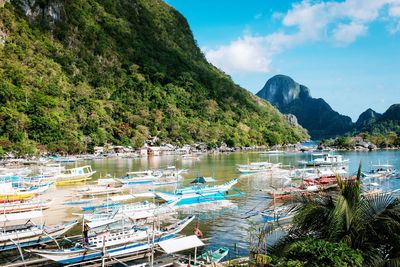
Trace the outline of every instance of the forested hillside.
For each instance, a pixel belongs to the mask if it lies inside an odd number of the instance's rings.
[[[266,102],[259,99],[237,85],[226,75],[208,63],[197,46],[186,19],[170,6],[160,0],[42,0],[38,1],[17,0],[5,3],[0,9],[0,151],[16,151],[22,154],[36,152],[38,148],[71,153],[78,153],[107,142],[118,144],[140,146],[149,135],[158,137],[160,141],[180,144],[201,141],[214,146],[225,141],[229,146],[293,143],[308,137],[303,129],[290,126],[282,114]]]

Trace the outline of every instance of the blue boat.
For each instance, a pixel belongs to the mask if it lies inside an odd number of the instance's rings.
[[[176,189],[174,193],[168,192],[158,191],[154,191],[157,196],[168,202],[176,201],[175,206],[196,204],[203,203],[219,201],[224,200],[229,196],[237,196],[243,194],[237,190],[238,194],[232,195],[227,195],[227,193],[237,182],[237,178],[235,178],[221,185],[213,186],[206,185],[196,186],[192,186]]]

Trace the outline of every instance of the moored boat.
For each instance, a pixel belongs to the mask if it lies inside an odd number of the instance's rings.
[[[30,252],[34,253],[40,256],[59,263],[62,264],[69,264],[76,263],[88,260],[99,259],[104,256],[103,252],[106,252],[108,257],[117,257],[148,250],[159,242],[173,238],[187,226],[194,218],[194,216],[189,216],[166,228],[157,231],[153,231],[143,240],[139,241],[135,240],[131,241],[122,239],[114,244],[109,246],[105,241],[108,238],[106,234],[102,236],[102,238],[97,241],[94,248],[86,245],[74,247],[69,249],[43,250],[31,250]]]
[[[343,155],[332,155],[328,153],[317,153],[313,154],[314,159],[308,161],[300,161],[300,163],[305,165],[308,166],[315,166],[313,167],[322,166],[338,166],[348,164],[349,160],[347,159],[343,159]]]
[[[224,200],[229,196],[225,194],[237,183],[237,178],[233,178],[233,179],[223,184],[219,185],[212,186],[206,185],[199,185],[186,187],[178,189],[173,192],[153,191],[157,196],[168,202],[176,202],[175,206],[189,205],[202,203],[219,201]],[[236,190],[239,193],[234,195],[241,195],[242,193]]]
[[[32,199],[33,200],[7,202],[0,204],[0,214],[15,213],[23,212],[27,211],[36,210],[44,210],[49,208],[52,202],[52,200]]]
[[[87,166],[78,167],[64,170],[63,172],[55,176],[56,180],[55,185],[59,186],[68,185],[72,185],[78,183],[86,182],[86,181],[91,179],[91,176],[97,171],[93,171],[90,165],[85,165]]]
[[[4,183],[0,183],[0,203],[16,201],[21,201],[32,198],[37,195],[38,195],[48,189],[50,185],[48,184],[44,185],[25,188],[19,187],[14,187],[11,182],[2,182]]]
[[[252,163],[244,164],[239,164],[237,165],[237,169],[240,173],[244,174],[248,174],[264,172],[272,171],[273,168],[279,167],[280,164],[275,164],[268,162],[250,162]]]
[[[366,172],[362,172],[362,177],[365,178],[391,178],[396,176],[396,170],[395,170],[393,165],[387,164],[380,164],[376,165],[372,165],[372,167],[370,171]]]
[[[155,173],[150,170],[146,170],[148,171],[143,171],[129,172],[124,176],[118,179],[116,179],[122,183],[122,184],[127,185],[149,184],[150,184],[162,176],[162,173]]]
[[[48,227],[43,224],[36,225],[30,220],[43,217],[42,211],[38,210],[33,211],[0,215],[0,222],[5,223],[15,223],[10,226],[4,226],[0,228],[0,251],[12,250],[13,249],[40,245],[51,242],[56,238],[65,233],[78,223],[76,220],[64,224]],[[18,221],[28,221],[23,224],[14,224]]]

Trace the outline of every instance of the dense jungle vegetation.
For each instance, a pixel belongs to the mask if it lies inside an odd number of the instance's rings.
[[[139,146],[150,136],[157,136],[159,141],[177,144],[205,142],[211,146],[216,146],[223,142],[230,146],[243,146],[294,143],[307,138],[306,132],[301,128],[291,126],[280,112],[270,105],[234,83],[228,76],[207,62],[197,45],[185,18],[161,0],[39,0],[35,1],[16,0],[4,2],[0,10],[0,153],[14,151],[22,155],[36,153],[40,150],[70,153],[79,153],[105,143]]]

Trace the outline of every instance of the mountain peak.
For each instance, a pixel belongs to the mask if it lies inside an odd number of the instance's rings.
[[[266,83],[262,90],[257,93],[257,96],[267,100],[279,108],[283,106],[287,105],[293,102],[294,100],[302,98],[307,98],[311,97],[310,93],[308,88],[295,82],[291,77],[282,74],[278,74],[269,79]]]
[[[311,97],[310,90],[305,86],[298,83],[288,76],[284,75],[276,75],[269,79],[261,90],[256,95],[268,101],[275,106],[282,112],[286,114],[292,114],[296,116],[300,125],[307,129],[313,139],[318,139],[336,136],[346,133],[352,129],[353,124],[350,118],[342,115],[332,109],[329,104],[322,99],[316,99]]]
[[[374,111],[373,109],[369,108],[367,110],[360,114],[360,115],[356,123],[356,127],[357,129],[361,129],[366,126],[378,120],[382,115]]]

